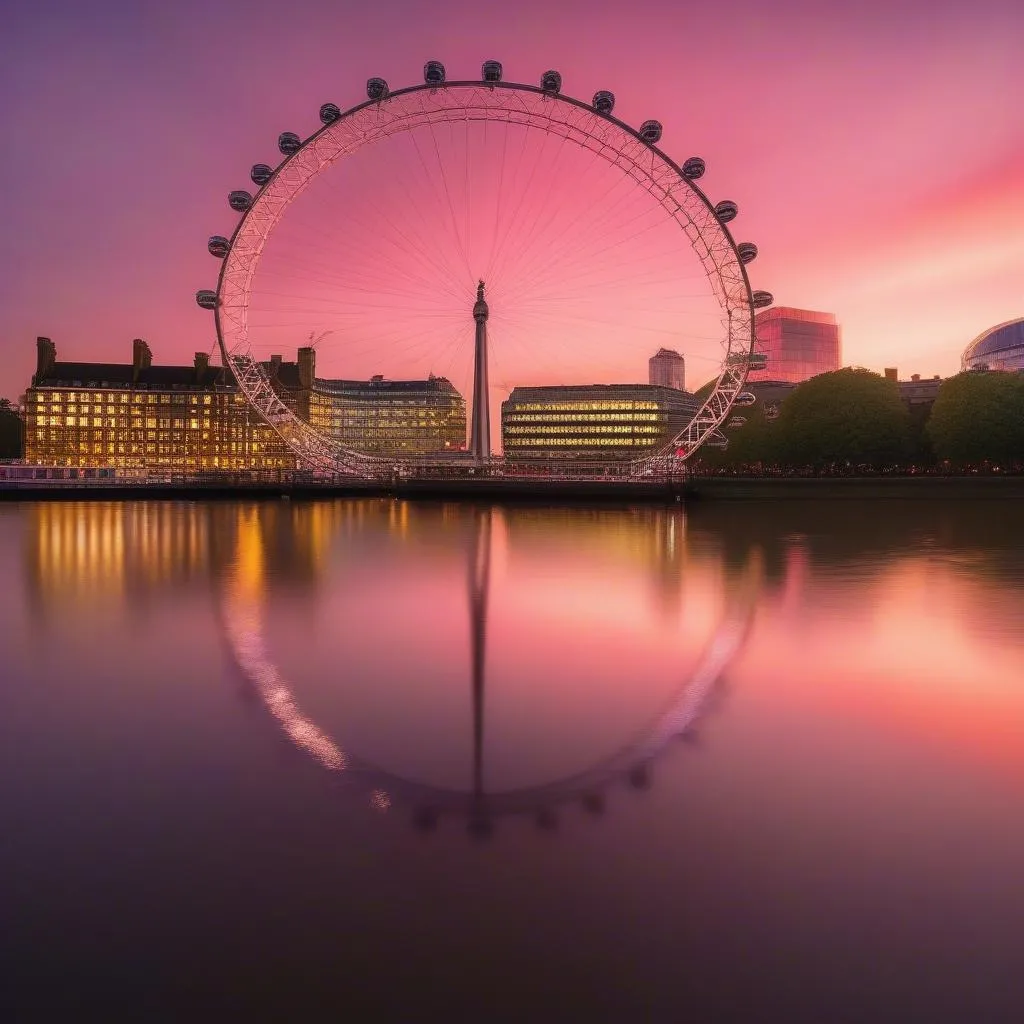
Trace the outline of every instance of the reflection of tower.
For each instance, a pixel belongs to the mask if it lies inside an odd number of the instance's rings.
[[[486,462],[490,458],[488,379],[486,346],[487,342],[486,325],[490,311],[484,298],[484,283],[481,279],[478,285],[476,302],[473,308],[473,316],[476,323],[470,448],[473,459],[478,465]]]
[[[488,596],[491,552],[491,532],[492,510],[488,509],[476,514],[468,584],[470,616],[472,679],[473,747],[473,795],[478,800],[483,794],[483,759],[487,600]],[[487,824],[481,819],[478,828],[487,831]]]

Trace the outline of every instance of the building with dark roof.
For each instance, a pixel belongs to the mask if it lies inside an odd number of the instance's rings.
[[[559,456],[579,458],[637,457],[649,453],[667,442],[685,428],[697,410],[698,403],[691,393],[668,387],[639,384],[605,384],[601,385],[564,385],[541,387],[516,387],[502,406],[502,438],[505,455],[510,458]]]
[[[48,338],[37,338],[37,369],[25,398],[25,461],[37,465],[79,467],[105,467],[175,473],[227,470],[282,470],[295,468],[295,459],[275,431],[253,413],[228,370],[210,364],[208,353],[197,353],[192,366],[153,365],[151,350],[143,339],[134,339],[131,363],[58,362],[55,344]],[[298,367],[294,373],[279,366],[280,376],[298,379]]]
[[[968,345],[962,356],[962,370],[1024,371],[1024,318],[1018,318],[998,325],[983,332]]]
[[[467,417],[465,400],[448,379],[431,375],[425,380],[387,380],[378,374],[367,381],[321,379],[316,377],[309,400],[309,422],[320,431],[347,447],[363,452],[393,456],[441,454],[466,450]]]

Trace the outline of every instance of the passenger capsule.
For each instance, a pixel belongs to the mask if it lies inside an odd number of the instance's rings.
[[[334,122],[340,119],[341,115],[340,109],[336,104],[328,102],[322,105],[319,112],[319,116],[322,123],[326,125]]]
[[[202,309],[213,310],[217,308],[217,294],[214,290],[198,290],[195,297],[197,303]]]
[[[556,94],[560,93],[562,85],[562,77],[560,73],[554,70],[548,70],[541,76],[541,87],[544,92],[550,94]]]
[[[726,426],[731,429],[736,429],[745,425],[747,421],[746,417],[739,415],[730,418]]]
[[[503,68],[500,62],[493,60],[488,60],[483,63],[482,68],[482,80],[486,82],[494,83],[502,81]]]
[[[219,259],[225,258],[230,250],[230,244],[228,239],[223,236],[216,235],[210,237],[208,241],[208,250],[210,254]]]
[[[753,291],[752,298],[754,308],[764,308],[773,304],[774,300],[774,296],[770,292],[763,290]]]
[[[733,220],[738,214],[738,207],[736,203],[730,200],[724,200],[715,205],[715,213],[721,223],[727,223]]]
[[[250,174],[251,179],[257,186],[261,187],[267,183],[274,173],[273,168],[266,164],[262,163],[253,164]]]
[[[373,77],[367,80],[366,88],[367,96],[370,100],[379,101],[386,99],[389,94],[389,87],[385,79],[378,77]]]
[[[281,153],[286,157],[290,157],[300,149],[302,144],[298,135],[292,132],[283,132],[279,135],[278,142],[278,147]]]
[[[596,92],[593,98],[592,105],[598,112],[606,116],[611,114],[614,108],[615,98],[612,92],[605,90]]]
[[[734,405],[738,407],[749,407],[756,404],[757,399],[754,394],[747,392],[742,392],[737,395],[734,401]]]
[[[709,447],[723,449],[727,448],[729,443],[728,439],[717,430],[710,433],[703,443]]]
[[[639,134],[644,141],[652,145],[656,144],[661,140],[663,129],[662,124],[656,120],[648,120],[643,122],[639,130]]]
[[[691,180],[696,180],[702,177],[706,170],[706,165],[704,160],[699,157],[691,157],[686,160],[682,167],[682,172],[685,177]]]
[[[437,86],[443,84],[446,78],[445,66],[440,61],[428,61],[424,66],[423,72],[425,84]]]
[[[229,193],[229,204],[232,209],[238,212],[245,212],[250,208],[253,202],[253,197],[248,191],[242,190],[234,190]]]
[[[758,249],[755,243],[749,242],[742,242],[737,245],[737,250],[740,261],[745,265],[751,262],[758,256]]]
[[[750,354],[747,360],[747,366],[749,371],[760,371],[766,369],[767,365],[767,359],[764,353],[756,352]]]

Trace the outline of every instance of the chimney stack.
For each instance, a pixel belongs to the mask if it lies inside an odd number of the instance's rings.
[[[56,347],[50,338],[39,336],[37,340],[37,368],[35,380],[36,383],[48,376],[56,363]]]
[[[299,385],[302,390],[308,391],[312,389],[315,376],[315,348],[307,346],[297,349]]]
[[[194,363],[197,379],[197,383],[202,383],[203,379],[206,375],[209,368],[210,358],[209,354],[204,352],[196,352],[194,358]]]
[[[151,351],[147,343],[142,339],[137,338],[133,340],[133,380],[137,381],[141,371],[149,368],[152,363],[152,356]]]
[[[898,381],[898,373],[897,368],[885,368],[884,373],[885,380]]]
[[[279,375],[280,369],[283,359],[282,355],[278,354],[272,354],[270,357],[270,373],[272,377],[277,378]]]

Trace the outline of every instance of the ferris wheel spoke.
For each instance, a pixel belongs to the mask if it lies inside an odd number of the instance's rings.
[[[307,335],[321,357],[319,374],[427,374],[438,367],[468,395],[472,387],[472,299],[478,276],[485,278],[491,312],[489,340],[494,394],[526,381],[643,380],[652,343],[679,348],[699,366],[721,366],[712,401],[679,438],[685,453],[692,452],[724,418],[741,376],[716,354],[742,351],[752,333],[753,303],[736,243],[691,178],[640,137],[615,120],[553,92],[455,82],[440,88],[400,89],[384,102],[357,107],[312,136],[251,201],[227,250],[217,292],[196,296],[203,308],[217,308],[217,332],[223,353],[278,351]],[[314,438],[314,429],[296,424],[278,429],[295,450],[297,437]],[[237,363],[248,389],[259,386],[260,362]],[[339,464],[351,469],[361,463],[340,451]],[[269,422],[291,415],[276,404]],[[320,174],[341,159],[343,174]],[[323,438],[312,445],[318,453],[332,450]]]
[[[545,273],[550,274],[553,266],[566,264],[571,260],[580,260],[595,243],[594,238],[598,233],[610,230],[610,225],[616,224],[615,215],[620,212],[622,204],[631,198],[627,190],[614,202],[609,202],[612,194],[623,183],[621,178],[612,181],[595,204],[602,210],[596,217],[587,204],[583,204],[569,222],[559,229],[555,228],[557,241],[550,245],[542,260],[522,261],[524,269],[517,279],[520,287],[526,288]],[[574,234],[574,229],[589,216],[589,230],[580,237]]]
[[[544,131],[536,153],[524,188],[520,193],[509,218],[508,225],[503,234],[499,247],[499,254],[498,261],[493,269],[492,274],[496,281],[501,279],[504,263],[512,249],[509,245],[509,235],[518,223],[519,218],[526,195],[530,193],[550,135]]]
[[[469,284],[473,285],[473,275],[462,239],[460,234],[446,174],[444,168],[444,163],[441,157],[436,135],[432,121],[428,120],[427,124],[429,129],[434,152],[441,175],[441,179],[446,203],[451,220],[451,227],[459,253],[464,264]]]
[[[576,262],[586,259],[594,259],[616,250],[642,236],[663,227],[663,220],[653,220],[651,223],[616,241],[608,243],[597,240],[576,243],[551,250],[550,265],[571,264],[570,260]],[[526,290],[536,283],[550,269],[543,267],[536,267],[521,279],[520,287]]]

